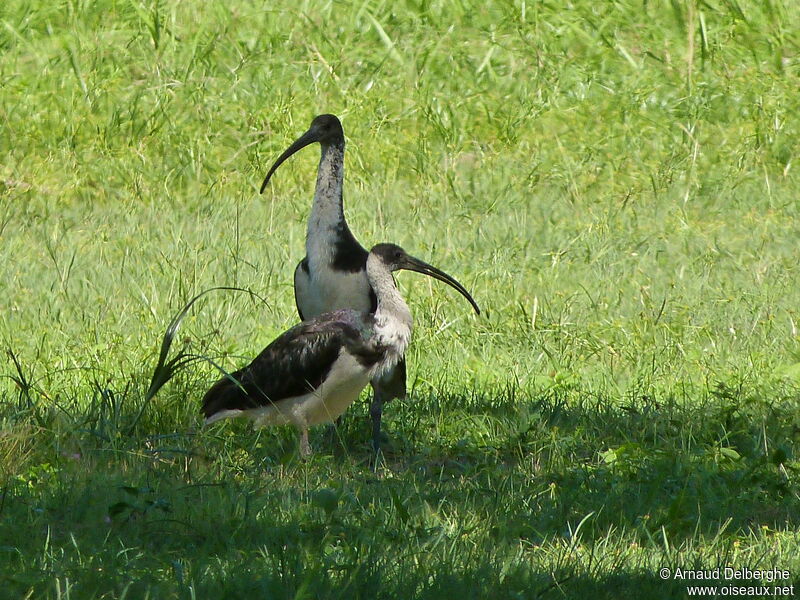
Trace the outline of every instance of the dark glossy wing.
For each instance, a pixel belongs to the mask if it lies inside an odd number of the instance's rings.
[[[247,366],[219,380],[206,394],[203,400],[202,411],[206,418],[225,410],[242,410],[254,408],[305,394],[319,387],[326,377],[343,348],[357,357],[363,365],[372,365],[383,356],[382,349],[372,347],[361,333],[371,325],[371,316],[346,310],[325,314],[300,324],[288,330],[269,345]]]
[[[296,267],[293,278],[293,283],[296,307],[301,321],[305,321],[307,317],[303,313],[301,306],[301,297],[304,293],[308,293],[307,287],[310,276],[309,266],[307,257],[304,257],[298,264]]]

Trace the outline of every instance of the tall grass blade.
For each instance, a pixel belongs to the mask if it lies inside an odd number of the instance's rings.
[[[148,403],[156,394],[181,368],[193,360],[192,356],[182,351],[169,361],[166,360],[176,334],[182,322],[192,307],[200,298],[213,291],[231,291],[244,292],[266,304],[266,301],[251,290],[236,287],[220,286],[207,289],[194,296],[170,322],[162,340],[158,361],[153,373],[143,406],[134,423],[138,422],[139,417]]]
[[[370,20],[379,36],[389,52],[390,57],[402,66],[405,66],[405,62],[398,50],[394,42],[384,29],[378,20],[372,14],[367,14],[368,19]]]

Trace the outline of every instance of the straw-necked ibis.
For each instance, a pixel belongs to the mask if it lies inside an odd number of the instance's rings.
[[[313,204],[307,226],[306,255],[298,264],[294,273],[294,289],[297,308],[301,319],[308,319],[327,312],[347,308],[362,312],[374,312],[376,308],[376,293],[370,286],[366,271],[368,253],[357,241],[348,227],[343,210],[343,189],[345,138],[339,118],[330,114],[314,117],[309,128],[279,156],[268,172],[261,187],[262,194],[275,170],[289,157],[303,148],[317,141],[321,147],[321,156],[318,168]],[[384,404],[394,398],[404,398],[406,393],[406,365],[402,354],[393,366],[380,371],[371,381],[373,396],[370,408],[373,433],[373,445],[376,452],[380,449],[381,418]]]
[[[220,379],[204,396],[202,407],[206,425],[228,417],[250,416],[257,426],[292,424],[300,431],[300,453],[306,457],[311,451],[308,439],[308,428],[316,424],[331,422],[343,413],[369,382],[394,368],[402,358],[411,338],[412,316],[394,282],[392,272],[405,269],[423,273],[448,284],[458,290],[479,313],[479,308],[465,288],[449,275],[422,261],[407,255],[403,249],[393,244],[378,244],[371,250],[366,261],[366,278],[375,296],[375,311],[344,309],[328,312],[306,320],[282,334],[269,345],[247,366]]]

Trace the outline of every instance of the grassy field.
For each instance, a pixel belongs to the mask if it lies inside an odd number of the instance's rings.
[[[800,583],[800,187],[798,156],[800,100],[800,3],[787,0],[484,2],[464,0],[267,3],[246,1],[4,0],[0,13],[0,598],[576,598],[687,598],[687,582],[659,576],[659,569],[784,568]],[[453,290],[412,273],[397,278],[415,316],[416,330],[409,356],[410,398],[386,406],[387,450],[382,467],[371,471],[367,404],[359,401],[345,416],[336,445],[314,430],[315,457],[301,462],[293,429],[260,430],[232,421],[201,429],[199,399],[218,373],[206,360],[190,365],[146,404],[145,395],[166,324],[193,294],[216,285],[240,286],[258,295],[214,293],[199,303],[182,327],[178,346],[233,369],[296,321],[290,278],[303,246],[318,153],[307,149],[281,168],[263,197],[256,192],[267,167],[319,112],[340,115],[348,141],[344,207],[353,230],[364,245],[390,240],[458,277],[486,311],[478,318]]]

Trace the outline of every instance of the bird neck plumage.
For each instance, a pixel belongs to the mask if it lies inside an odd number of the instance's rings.
[[[311,215],[308,222],[308,238],[317,237],[327,238],[344,222],[343,203],[344,153],[345,144],[344,139],[330,144],[323,144],[321,148],[321,156],[318,168],[315,192]]]
[[[410,310],[400,294],[397,288],[391,273],[374,255],[370,255],[367,262],[367,278],[377,298],[377,307],[375,315],[376,332],[385,344],[394,346],[397,352],[402,355],[410,340],[413,326],[413,322]]]

